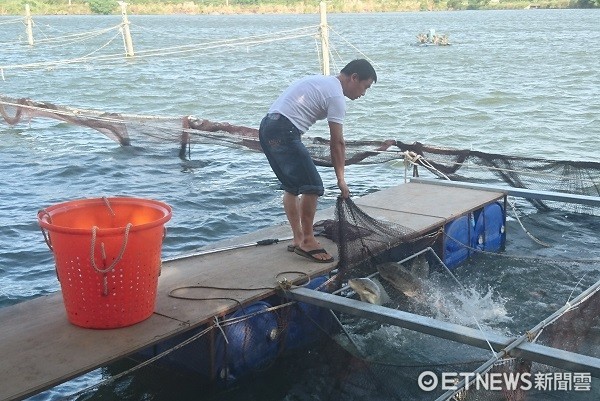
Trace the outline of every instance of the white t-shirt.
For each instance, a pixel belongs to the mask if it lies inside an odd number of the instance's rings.
[[[272,105],[269,110],[269,113],[279,113],[285,116],[303,133],[307,131],[317,120],[327,119],[327,121],[342,124],[345,116],[346,108],[346,104],[341,83],[337,77],[333,76],[328,76],[316,75],[303,78],[295,82],[286,89]]]

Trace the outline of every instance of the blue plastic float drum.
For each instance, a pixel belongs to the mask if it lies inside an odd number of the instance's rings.
[[[473,247],[480,250],[491,252],[496,252],[502,249],[505,243],[505,213],[501,204],[496,202],[486,206],[481,210],[475,213],[475,221],[473,237]]]
[[[291,306],[287,311],[287,316],[282,317],[283,327],[281,342],[282,351],[293,351],[305,348],[324,336],[325,334],[330,333],[335,325],[335,319],[328,309],[301,302],[297,302]],[[326,292],[326,288],[318,288],[327,281],[327,276],[320,276],[312,279],[304,288],[315,289]]]
[[[223,333],[218,332],[215,341],[215,365],[217,381],[224,383],[231,382],[251,372],[267,368],[277,357],[279,349],[279,331],[277,314],[269,309],[273,308],[268,302],[260,301],[243,308],[226,317],[222,325]],[[227,322],[234,319],[233,323]]]
[[[462,216],[447,224],[444,229],[445,234],[443,242],[443,261],[449,269],[453,269],[466,261],[475,250],[479,250],[489,252],[499,252],[504,246],[506,238],[505,229],[505,212],[502,204],[498,202],[494,202],[472,213]]]
[[[470,255],[470,251],[469,249],[472,243],[471,238],[471,232],[470,228],[471,222],[471,215],[469,214],[458,218],[447,224],[444,229],[444,236],[443,245],[444,249],[443,258],[444,263],[450,270],[455,268],[467,260]]]

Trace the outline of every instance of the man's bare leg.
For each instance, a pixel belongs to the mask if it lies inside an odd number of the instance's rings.
[[[318,198],[318,195],[314,194],[303,194],[300,198],[300,218],[302,237],[302,242],[299,244],[301,249],[308,252],[313,250],[322,248],[321,244],[315,239],[313,228]],[[327,253],[321,253],[314,255],[315,258],[323,260],[329,259],[332,256]]]
[[[292,230],[293,240],[292,245],[299,246],[302,242],[303,238],[300,214],[300,200],[299,196],[294,195],[288,192],[284,191],[283,202],[284,208],[287,218]]]

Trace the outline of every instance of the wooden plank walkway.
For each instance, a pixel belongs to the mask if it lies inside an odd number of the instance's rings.
[[[284,277],[293,280],[299,276],[285,272],[300,271],[312,276],[323,274],[335,268],[336,262],[319,265],[286,250],[287,243],[283,241],[278,244],[225,250],[166,261],[163,265],[159,283],[155,313],[148,319],[133,326],[110,330],[96,330],[80,328],[71,324],[67,320],[60,292],[0,309],[0,400],[23,399],[181,333],[211,321],[213,317],[226,314],[237,308],[238,303],[231,300],[184,300],[168,296],[172,290],[193,285],[216,287],[257,288],[251,291],[220,290],[203,288],[178,290],[177,295],[200,298],[234,297],[245,305],[273,294],[278,280]],[[504,197],[504,193],[473,189],[455,188],[419,183],[408,183],[355,199],[355,203],[372,217],[402,224],[420,233],[426,233],[460,216]],[[214,244],[214,249],[248,243],[267,238],[288,238],[290,234],[288,225],[280,225]],[[329,252],[337,258],[337,249],[334,243],[325,238],[319,239]],[[316,219],[334,219],[334,210],[330,208],[318,212]]]

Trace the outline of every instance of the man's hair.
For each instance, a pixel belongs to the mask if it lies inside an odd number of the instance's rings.
[[[350,76],[355,73],[358,74],[360,80],[364,80],[372,78],[374,83],[377,82],[377,75],[373,67],[367,60],[363,59],[355,59],[348,63],[340,72],[345,75]]]

